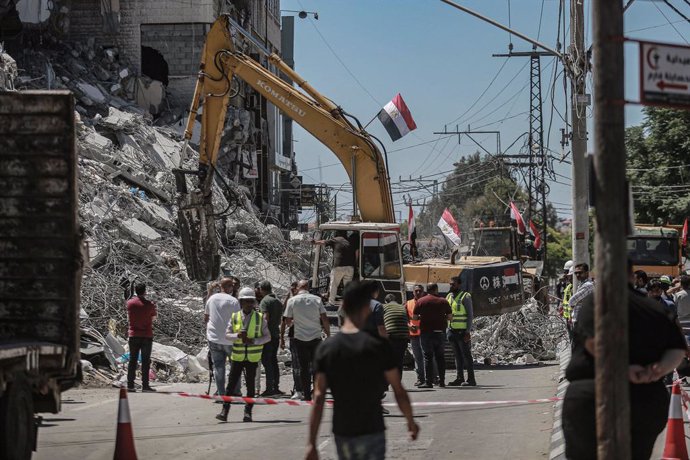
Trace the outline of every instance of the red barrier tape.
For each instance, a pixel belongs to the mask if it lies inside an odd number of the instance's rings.
[[[279,405],[298,406],[311,406],[314,402],[286,399],[260,398],[256,398],[233,396],[219,396],[200,394],[194,394],[183,392],[170,392],[158,391],[157,394],[161,394],[192,398],[221,401],[233,404]],[[476,401],[421,402],[413,402],[411,406],[418,407],[445,407],[468,406],[520,405],[525,404],[538,404],[555,402],[563,399],[558,397],[553,397],[544,399],[516,400]],[[384,403],[381,405],[395,407],[397,403]],[[327,400],[326,405],[333,405],[333,400]]]

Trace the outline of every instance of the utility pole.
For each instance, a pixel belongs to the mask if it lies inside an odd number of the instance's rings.
[[[584,41],[584,11],[583,0],[570,0],[570,60],[569,72],[571,83],[571,116],[572,120],[571,139],[572,165],[572,200],[573,208],[572,231],[572,253],[574,264],[590,263],[589,244],[588,188],[587,151],[587,133],[586,110],[587,104],[586,85],[587,59]],[[578,281],[574,278],[573,283],[574,292],[578,287]]]
[[[592,1],[595,111],[594,131],[595,141],[594,164],[595,168],[596,220],[596,265],[598,277],[595,293],[595,378],[598,459],[618,458],[623,459],[631,458],[628,365],[628,311],[626,223],[627,219],[625,170],[626,162],[624,120],[624,90],[623,7],[621,1],[596,0]]]

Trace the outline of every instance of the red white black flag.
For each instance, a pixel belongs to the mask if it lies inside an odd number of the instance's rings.
[[[377,116],[383,125],[393,141],[395,141],[412,131],[417,127],[408,108],[399,92],[393,99],[393,100],[384,106]]]
[[[534,239],[534,248],[538,250],[539,249],[541,248],[542,242],[541,236],[539,231],[537,227],[531,219],[530,219],[529,223],[530,231]]]
[[[688,219],[686,216],[683,227],[681,241],[682,239],[682,246],[685,247],[687,246],[688,234]]]
[[[515,203],[511,201],[510,203],[511,213],[511,219],[515,220],[517,224],[517,228],[518,234],[523,235],[526,233],[526,228],[525,223]]]
[[[457,223],[448,209],[446,208],[443,213],[442,216],[437,225],[441,230],[444,235],[454,244],[459,246],[461,244],[461,240],[460,231]]]
[[[417,237],[415,221],[414,212],[412,207],[412,203],[410,201],[409,205],[408,224],[408,239],[411,245],[414,245]]]

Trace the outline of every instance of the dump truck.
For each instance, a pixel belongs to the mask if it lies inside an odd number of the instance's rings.
[[[29,459],[36,446],[39,413],[59,413],[61,405],[61,393],[79,381],[79,299],[83,253],[77,206],[77,163],[75,143],[74,99],[69,91],[32,91],[28,92],[0,92],[0,229],[0,459]]]
[[[671,225],[659,226],[636,224],[632,235],[628,236],[627,243],[629,257],[633,263],[633,270],[643,270],[651,277],[669,276],[673,278],[679,275],[684,268],[684,256],[681,238],[680,226]]]

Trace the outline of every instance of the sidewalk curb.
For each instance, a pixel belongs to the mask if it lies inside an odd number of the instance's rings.
[[[565,460],[565,442],[561,425],[561,418],[563,401],[561,400],[554,405],[554,421],[551,439],[549,460]],[[566,391],[569,383],[565,378],[565,370],[569,363],[571,356],[570,345],[568,341],[559,343],[559,354],[560,368],[558,380],[558,384],[556,396],[560,398],[564,397]]]

